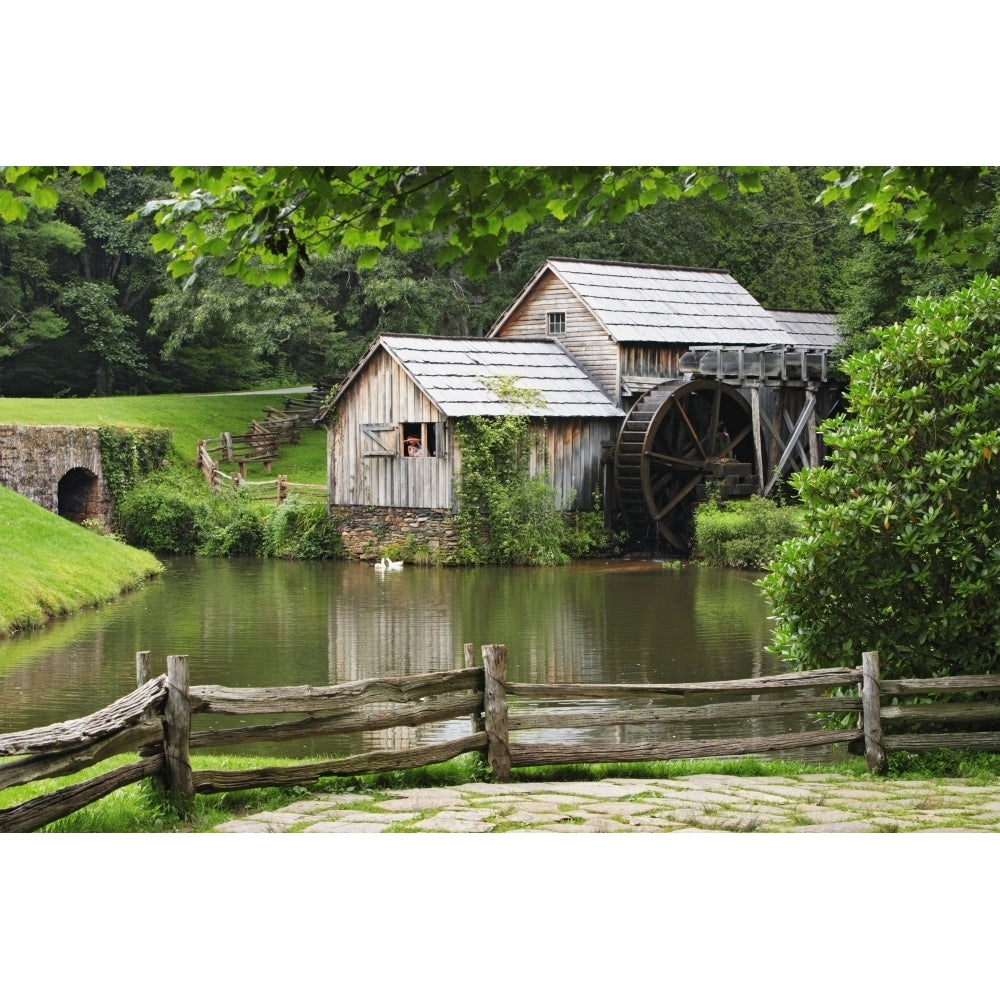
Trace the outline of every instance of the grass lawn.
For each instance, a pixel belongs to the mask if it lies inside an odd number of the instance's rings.
[[[5,569],[0,575],[0,638],[20,629],[42,625],[47,618],[103,603],[141,584],[144,579],[162,570],[162,564],[150,553],[129,547],[109,537],[100,536],[50,512],[9,490],[0,488],[0,561]]]
[[[43,425],[156,427],[170,429],[173,437],[174,461],[194,464],[198,439],[217,437],[224,431],[236,434],[244,434],[251,419],[263,420],[266,406],[280,407],[287,393],[280,391],[264,394],[191,394],[107,397],[79,399],[0,398],[0,423],[18,423]],[[271,477],[266,476],[260,468],[251,467],[249,479],[265,479],[281,474],[296,482],[326,484],[326,434],[306,424],[298,445],[280,445],[280,459],[273,463]]]

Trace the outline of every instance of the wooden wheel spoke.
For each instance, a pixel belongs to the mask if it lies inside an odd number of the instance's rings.
[[[716,383],[712,397],[707,432],[701,443],[704,451],[706,448],[708,454],[714,455],[718,454],[718,434],[720,423],[720,416],[722,396],[721,384]]]
[[[699,436],[692,423],[685,408],[678,401],[676,409],[681,416],[690,436],[700,453],[702,458],[706,458],[707,456]]]
[[[649,459],[652,463],[659,465],[684,466],[699,470],[703,469],[705,463],[674,455],[669,455],[656,452],[645,452],[644,456]]]
[[[731,451],[739,444],[751,434],[752,427],[746,425],[738,434],[731,438],[727,451]]]
[[[702,476],[695,476],[669,500],[667,504],[654,513],[654,520],[660,521],[684,500],[687,496],[702,480]]]

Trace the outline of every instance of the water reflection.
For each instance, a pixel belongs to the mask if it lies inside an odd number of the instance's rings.
[[[694,567],[663,568],[658,561],[580,563],[569,567],[529,569],[442,569],[407,566],[401,573],[378,574],[367,564],[195,559],[170,560],[165,575],[119,601],[0,644],[0,731],[15,731],[84,715],[125,694],[134,684],[134,652],[151,649],[154,673],[164,670],[167,654],[189,654],[191,683],[248,686],[337,683],[363,678],[450,669],[463,664],[463,643],[506,643],[512,681],[657,682],[740,677],[775,672],[781,664],[762,649],[768,640],[767,606],[751,574]],[[407,732],[384,735],[364,746],[399,745]],[[213,725],[235,724],[236,720],[211,720]]]

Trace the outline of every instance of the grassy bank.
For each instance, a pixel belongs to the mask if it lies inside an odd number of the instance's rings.
[[[0,488],[0,559],[4,568],[0,578],[0,638],[19,630],[40,625],[50,617],[66,614],[103,603],[141,584],[144,579],[162,570],[162,565],[150,553],[129,547],[111,538],[100,536],[49,512],[12,491]]]
[[[163,568],[153,556],[83,529],[0,487],[0,554],[4,571],[0,578],[0,639],[22,629],[39,626],[51,617],[65,615],[112,599]],[[0,398],[0,422],[63,426],[89,426],[156,427],[172,431],[172,463],[194,485],[206,488],[195,470],[196,441],[225,432],[244,433],[250,420],[264,418],[266,406],[280,407],[286,393],[260,394],[172,395],[70,399]],[[283,473],[293,482],[326,484],[326,434],[307,425],[297,445],[283,444],[269,475],[251,466],[250,479],[266,479]],[[236,472],[236,467],[223,466],[223,471]]]
[[[280,407],[286,392],[270,394],[239,394],[131,396],[78,399],[0,398],[0,423],[78,426],[112,426],[169,428],[172,433],[175,460],[194,466],[197,440],[219,436],[220,432],[244,433],[251,419],[263,420],[265,406]],[[273,464],[272,475],[284,474],[292,481],[323,484],[326,480],[325,434],[319,431],[305,430],[299,445],[281,445],[281,457]],[[255,470],[250,478],[266,478]]]

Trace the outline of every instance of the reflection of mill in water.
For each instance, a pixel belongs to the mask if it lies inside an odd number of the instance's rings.
[[[344,574],[342,585],[331,589],[327,619],[328,684],[387,676],[408,676],[463,667],[463,644],[473,642],[477,664],[481,643],[496,641],[508,645],[508,680],[529,683],[652,683],[742,677],[775,671],[776,663],[762,652],[768,626],[761,614],[759,593],[751,575],[692,568],[664,570],[658,562],[642,561],[612,569],[600,564],[557,568],[452,570],[408,565],[401,574],[375,574],[371,569]],[[471,720],[461,719],[415,729],[403,726],[357,737],[355,751],[405,749],[446,738],[458,738],[471,732]],[[552,709],[557,729],[559,714],[576,708],[567,702],[534,705],[514,698],[510,713]],[[602,729],[600,737],[615,739],[615,728]],[[684,725],[674,735],[697,732]],[[606,710],[628,706],[607,702]],[[758,650],[751,661],[747,648]],[[621,662],[610,668],[609,659]]]
[[[380,676],[404,676],[453,669],[461,665],[461,658],[456,659],[452,608],[447,607],[448,593],[441,587],[438,573],[418,567],[407,567],[404,572],[371,573],[355,583],[349,594],[331,595],[328,619],[328,668],[330,685]],[[424,735],[439,739],[446,735],[461,735],[468,731],[460,722],[415,728],[404,726],[364,734],[364,750],[404,749],[420,744]]]

